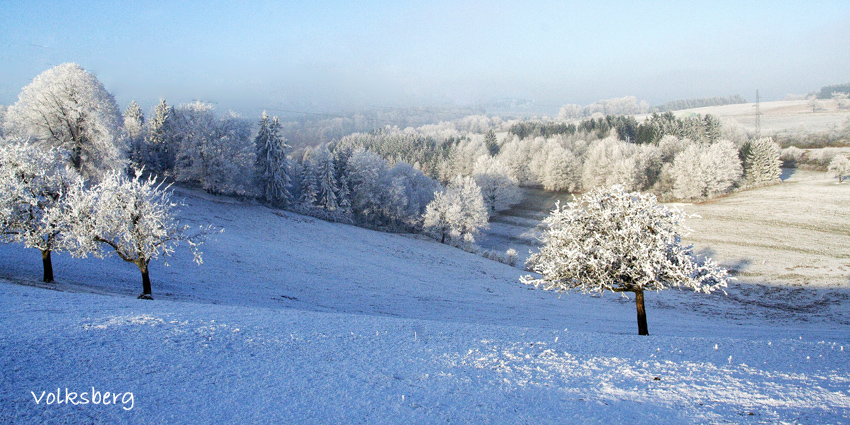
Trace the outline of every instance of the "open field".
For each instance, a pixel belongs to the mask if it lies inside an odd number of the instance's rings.
[[[726,266],[737,271],[739,279],[746,282],[813,287],[850,287],[850,188],[850,183],[838,184],[837,180],[820,172],[797,170],[781,184],[736,193],[701,204],[682,205],[684,211],[701,216],[687,222],[694,231],[685,239],[695,244],[695,249],[711,256]]]
[[[819,100],[820,107],[817,111],[813,112],[808,100],[761,102],[759,106],[762,113],[761,120],[762,134],[766,135],[797,132],[804,133],[826,132],[843,125],[850,119],[850,109],[840,109],[834,100]],[[720,118],[725,125],[738,126],[748,131],[755,131],[755,103],[739,104],[716,106],[675,111],[674,114],[679,117],[697,114],[710,114]],[[635,117],[640,121],[648,116],[640,115]]]

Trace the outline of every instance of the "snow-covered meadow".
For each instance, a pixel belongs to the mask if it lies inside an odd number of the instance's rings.
[[[154,302],[134,299],[142,286],[137,268],[117,259],[75,259],[63,254],[54,255],[55,285],[40,284],[40,254],[16,245],[0,245],[0,326],[0,421],[20,423],[306,422],[385,423],[561,423],[850,422],[850,292],[846,281],[814,288],[789,287],[777,281],[765,286],[747,276],[723,294],[699,295],[676,291],[646,294],[650,337],[637,337],[633,301],[609,294],[601,297],[549,293],[519,284],[520,270],[418,236],[381,233],[177,188],[177,197],[187,204],[180,217],[184,223],[223,226],[226,230],[204,245],[204,265],[196,266],[185,246],[166,268],[161,261],[151,262]],[[93,392],[132,392],[132,404],[47,405],[34,399],[43,392]],[[785,184],[729,197],[793,188]]]

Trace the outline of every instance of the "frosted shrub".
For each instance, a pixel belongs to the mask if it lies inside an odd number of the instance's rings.
[[[843,178],[850,177],[850,160],[843,155],[839,154],[834,156],[828,167],[828,171],[838,178],[840,184],[843,180]]]
[[[689,288],[695,291],[708,293],[726,286],[729,279],[726,271],[709,260],[701,262],[694,257],[691,246],[683,246],[678,232],[688,230],[682,224],[687,215],[678,209],[658,204],[654,196],[627,191],[620,185],[607,189],[595,189],[565,206],[559,206],[543,221],[549,226],[544,235],[544,246],[528,258],[527,266],[538,275],[526,275],[520,279],[523,283],[542,287],[547,290],[562,291],[576,290],[585,293],[601,293],[605,291],[636,293],[639,335],[648,335],[643,294],[645,290],[662,290],[672,288]]]

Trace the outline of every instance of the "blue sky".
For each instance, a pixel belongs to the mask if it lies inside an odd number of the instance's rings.
[[[628,1],[624,2],[485,1],[258,2],[192,1],[146,2],[80,1],[52,2],[0,0],[0,104],[14,103],[21,88],[41,72],[62,62],[76,62],[95,73],[123,107],[133,98],[147,108],[163,97],[173,104],[203,99],[250,115],[266,107],[329,113],[382,106],[462,105],[516,98],[533,100],[538,107],[554,113],[559,105],[632,95],[656,105],[672,99],[740,94],[752,101],[757,88],[768,101],[817,90],[823,85],[850,82],[850,1],[789,2],[773,1],[721,2]]]

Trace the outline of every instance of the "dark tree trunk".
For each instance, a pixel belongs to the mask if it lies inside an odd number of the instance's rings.
[[[643,289],[635,291],[636,299],[635,299],[637,311],[638,333],[640,335],[648,335],[648,328],[646,314],[645,309]]]
[[[441,243],[445,243],[446,233],[444,232],[442,232]]]
[[[51,250],[41,250],[43,266],[43,282],[47,283],[51,283],[54,281],[53,266],[52,268]]]
[[[137,298],[141,299],[152,299],[152,291],[151,284],[149,276],[149,271],[146,262],[142,262],[137,264],[139,266],[142,276],[143,289],[143,293]]]

